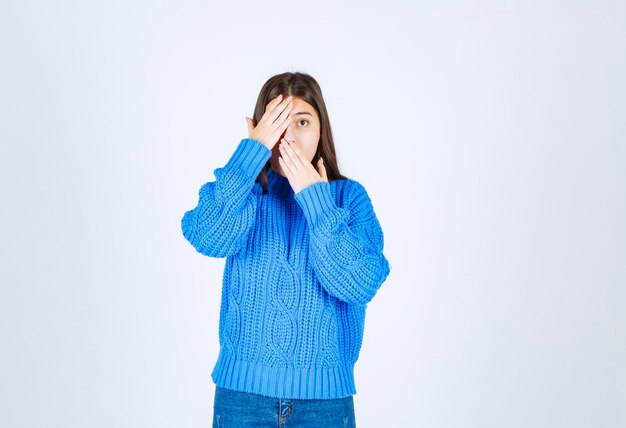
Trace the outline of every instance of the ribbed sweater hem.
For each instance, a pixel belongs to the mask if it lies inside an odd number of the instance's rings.
[[[235,167],[238,167],[240,171],[244,173],[247,178],[256,178],[261,169],[270,158],[271,156],[271,151],[259,141],[248,138],[244,138],[240,142],[235,151],[231,156],[225,167],[225,169],[229,170]]]
[[[306,187],[299,192],[295,194],[294,198],[302,208],[309,225],[316,225],[320,217],[327,211],[332,210],[337,208],[332,197],[329,182],[323,181],[312,184]]]
[[[221,351],[211,376],[216,385],[224,388],[263,395],[272,397],[294,399],[327,399],[342,398],[356,393],[354,382],[353,366],[297,368],[293,367],[269,367],[239,360],[225,354]]]

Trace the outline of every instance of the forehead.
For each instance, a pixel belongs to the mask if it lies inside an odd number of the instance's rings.
[[[305,116],[318,118],[317,112],[313,106],[300,98],[296,97],[293,97],[293,101],[292,116]]]

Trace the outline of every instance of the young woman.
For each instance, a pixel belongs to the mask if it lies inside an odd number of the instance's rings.
[[[211,257],[225,257],[219,325],[220,353],[211,375],[215,385],[213,427],[354,427],[355,419],[352,396],[356,393],[353,370],[361,347],[366,307],[390,272],[390,266],[383,253],[383,234],[367,192],[361,184],[342,175],[338,167],[329,119],[319,84],[309,74],[288,72],[271,77],[261,89],[252,118],[246,118],[249,136],[241,140],[227,164],[214,170],[215,180],[200,187],[198,206],[184,214],[181,223],[183,235],[199,253]]]

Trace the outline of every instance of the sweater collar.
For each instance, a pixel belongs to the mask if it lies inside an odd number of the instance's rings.
[[[287,196],[293,196],[294,192],[287,178],[280,175],[275,172],[270,168],[267,169],[268,185],[268,190],[270,192]]]

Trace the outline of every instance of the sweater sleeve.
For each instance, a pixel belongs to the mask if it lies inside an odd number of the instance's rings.
[[[250,230],[254,222],[257,207],[255,197],[251,191],[259,172],[271,156],[271,151],[259,141],[247,138],[242,140],[225,166],[214,170],[215,181],[206,183],[200,188],[197,206],[183,215],[181,225],[183,235],[199,253],[212,257],[226,257],[234,254],[241,250],[245,244]]]
[[[314,270],[321,284],[328,293],[345,302],[364,305],[372,299],[390,272],[390,265],[382,252],[384,244],[383,233],[369,197],[363,186],[354,180],[349,180],[345,203],[343,207],[337,206],[333,200],[329,182],[321,182],[308,186],[295,194],[295,198],[301,207],[307,220],[311,238],[311,259]]]

